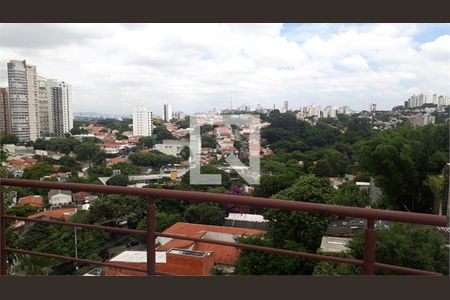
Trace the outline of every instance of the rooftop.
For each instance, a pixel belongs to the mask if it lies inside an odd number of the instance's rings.
[[[231,227],[196,224],[179,222],[164,231],[164,233],[168,233],[182,235],[191,237],[216,240],[230,242],[234,242],[234,237],[246,235],[256,235],[265,233],[265,231],[252,229]],[[167,251],[173,248],[182,248],[192,250],[214,253],[214,262],[219,264],[234,265],[239,256],[239,250],[233,247],[199,242],[188,241],[184,240],[171,239],[164,238],[166,239],[157,239],[162,245],[157,249],[160,251]]]

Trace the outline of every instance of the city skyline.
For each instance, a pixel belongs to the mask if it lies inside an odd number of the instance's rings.
[[[413,94],[426,94],[430,103],[432,95],[450,95],[449,81],[450,77],[450,24],[201,24],[0,24],[0,38],[2,49],[0,56],[0,87],[7,87],[6,61],[19,59],[36,66],[50,78],[62,77],[73,85],[74,112],[96,111],[115,114],[131,111],[129,107],[144,104],[152,111],[159,111],[163,103],[171,103],[173,108],[188,113],[203,112],[214,107],[220,110],[230,107],[232,93],[233,107],[247,105],[255,109],[259,105],[281,109],[284,101],[288,101],[290,110],[311,104],[319,106],[347,105],[357,111],[367,109],[368,103],[377,103],[378,109],[385,110],[404,103]]]

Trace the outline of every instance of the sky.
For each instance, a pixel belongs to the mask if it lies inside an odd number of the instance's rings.
[[[119,114],[131,114],[133,106],[145,105],[157,115],[162,115],[163,103],[171,103],[174,111],[182,111],[186,113],[204,112],[213,109],[229,108],[232,100],[233,107],[244,105],[281,108],[286,99],[292,109],[307,105],[347,105],[355,111],[366,109],[374,101],[379,109],[388,109],[401,104],[413,94],[424,93],[430,99],[434,93],[450,96],[450,24],[182,24],[134,24],[0,24],[0,86],[7,86],[6,62],[12,59],[26,60],[28,64],[36,65],[39,74],[48,78],[56,78],[71,83],[73,90],[73,104],[75,112],[93,112]]]

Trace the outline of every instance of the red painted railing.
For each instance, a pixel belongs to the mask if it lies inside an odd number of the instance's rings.
[[[376,237],[374,226],[374,220],[382,220],[436,226],[447,226],[448,222],[446,216],[374,209],[322,204],[309,202],[292,201],[213,193],[125,187],[88,184],[53,182],[5,178],[0,180],[0,185],[9,186],[69,190],[73,192],[81,191],[110,194],[123,194],[144,197],[148,199],[147,210],[147,230],[139,230],[52,220],[34,219],[5,215],[4,210],[3,196],[0,192],[1,201],[0,210],[0,275],[7,275],[7,253],[15,253],[33,255],[76,262],[83,264],[105,266],[142,272],[151,275],[172,275],[155,271],[155,240],[157,236],[235,247],[241,249],[261,251],[300,257],[317,260],[335,262],[362,266],[363,274],[372,275],[375,269],[387,270],[404,274],[427,275],[441,275],[438,273],[375,262]],[[154,199],[161,198],[202,202],[212,202],[226,204],[235,204],[260,207],[338,216],[363,218],[367,219],[367,226],[365,230],[365,246],[363,260],[353,259],[267,247],[199,238],[156,232],[155,209]],[[5,220],[13,220],[60,225],[130,234],[146,235],[147,263],[147,269],[130,267],[117,264],[32,251],[10,248],[6,246],[5,231]]]

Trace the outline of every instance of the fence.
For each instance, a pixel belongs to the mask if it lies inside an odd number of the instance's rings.
[[[5,215],[4,207],[3,194],[0,192],[0,275],[7,275],[7,253],[14,253],[32,255],[76,262],[83,264],[103,266],[142,272],[148,275],[173,275],[155,271],[155,243],[156,237],[163,237],[235,247],[240,249],[262,251],[306,258],[315,260],[342,263],[361,266],[363,274],[372,275],[375,269],[387,270],[403,274],[420,275],[440,275],[440,273],[375,262],[376,237],[374,225],[374,220],[382,220],[436,226],[447,226],[449,220],[444,216],[406,212],[333,205],[243,196],[202,192],[139,188],[73,183],[52,182],[20,179],[5,179],[0,179],[0,185],[8,186],[66,190],[74,192],[82,191],[95,193],[116,194],[139,196],[148,199],[147,208],[147,230],[139,230],[53,220],[34,219]],[[156,232],[156,223],[155,216],[156,210],[154,200],[159,198],[168,199],[185,200],[199,202],[213,202],[223,204],[235,204],[256,207],[277,209],[346,217],[364,218],[368,221],[364,232],[365,244],[363,260],[339,257],[252,245],[199,238]],[[110,231],[121,233],[142,235],[146,236],[147,265],[146,269],[131,267],[112,263],[32,251],[6,247],[6,220],[12,220],[69,226],[89,229]]]

